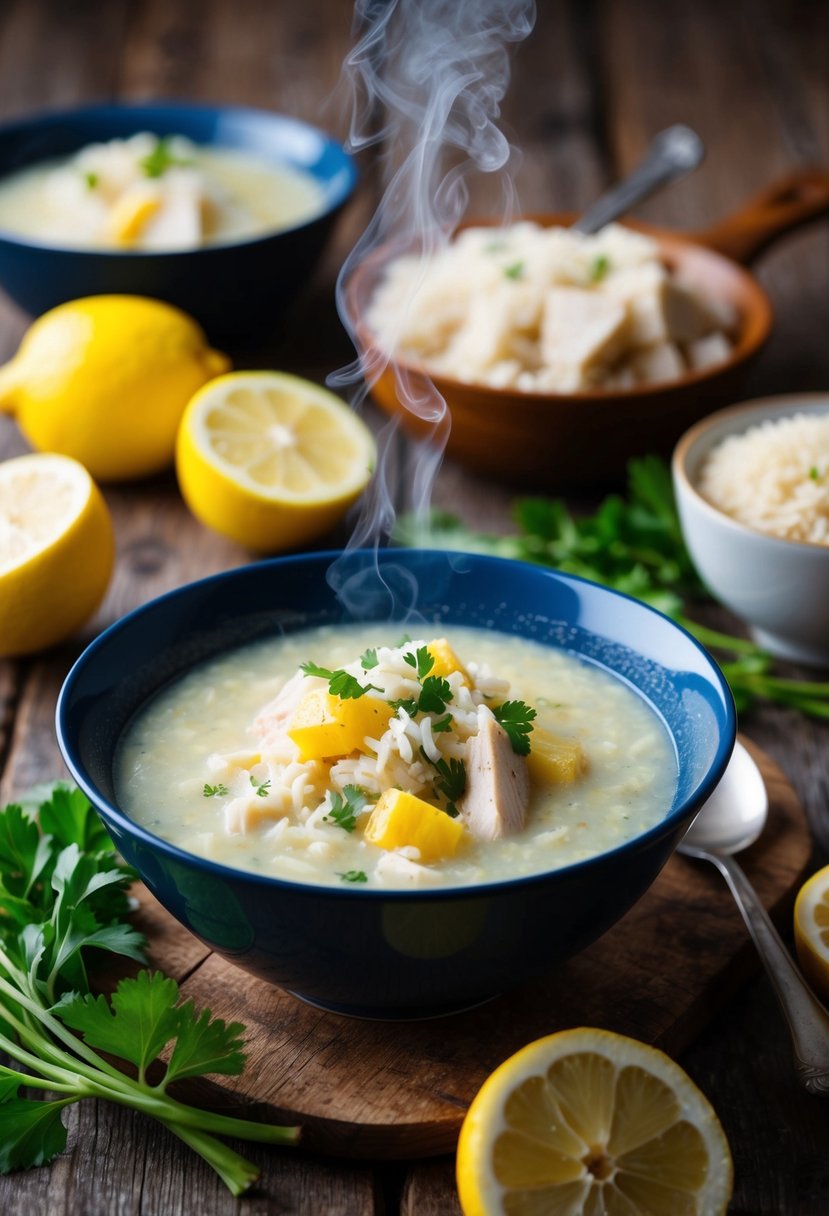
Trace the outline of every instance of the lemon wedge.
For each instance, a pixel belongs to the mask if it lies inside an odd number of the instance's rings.
[[[796,899],[794,913],[794,931],[796,952],[803,972],[817,993],[825,1002],[829,1001],[829,866],[825,866],[814,874],[801,888]]]
[[[105,295],[70,301],[47,312],[30,326],[15,357],[0,369],[0,412],[11,412],[34,449],[67,455],[79,460],[96,480],[128,480],[157,473],[172,463],[178,423],[192,394],[211,377],[228,370],[229,360],[221,353],[210,349],[202,329],[182,311],[158,300],[135,296]]]
[[[343,401],[315,384],[289,374],[265,371],[231,373],[216,379],[197,392],[186,410],[178,433],[176,463],[180,489],[192,512],[206,525],[254,552],[271,552],[295,548],[328,532],[366,486],[374,463],[375,447],[370,431]]]
[[[726,1211],[732,1187],[732,1163],[727,1141],[711,1105],[680,1067],[657,1049],[623,1036],[591,1027],[563,1031],[536,1041],[509,1058],[488,1078],[472,1103],[462,1127],[457,1154],[457,1180],[464,1216],[655,1216],[718,1216]]]
[[[107,506],[87,471],[77,461],[58,455],[32,454],[0,463],[0,656],[28,654],[57,643],[72,634],[96,609],[108,586],[114,560],[113,530]]]

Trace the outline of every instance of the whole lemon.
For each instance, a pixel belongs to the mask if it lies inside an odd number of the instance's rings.
[[[33,448],[74,457],[98,480],[129,480],[157,473],[172,462],[178,425],[186,404],[197,389],[230,366],[227,357],[209,347],[202,329],[185,313],[161,301],[137,296],[103,295],[72,301],[54,308],[36,320],[28,330],[15,357],[0,370],[0,409],[13,414]]]

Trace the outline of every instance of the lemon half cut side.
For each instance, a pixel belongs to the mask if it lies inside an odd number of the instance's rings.
[[[33,653],[66,639],[92,615],[105,594],[113,568],[115,550],[112,523],[102,495],[83,466],[71,458],[53,454],[31,454],[0,462],[0,657]]]
[[[457,1156],[458,1191],[464,1216],[719,1216],[726,1211],[732,1188],[732,1161],[725,1135],[709,1102],[680,1067],[660,1051],[638,1041],[603,1030],[580,1028],[562,1031],[532,1043],[508,1059],[489,1077],[471,1104],[461,1131]]]
[[[825,866],[809,878],[801,888],[796,899],[794,913],[794,931],[796,952],[802,969],[807,979],[824,1003],[829,1003],[829,866]]]
[[[341,399],[315,384],[285,372],[235,372],[217,378],[197,392],[186,409],[178,434],[176,461],[180,489],[191,511],[206,525],[251,550],[264,553],[295,548],[328,532],[339,520],[367,485],[375,459],[375,445],[369,429]]]

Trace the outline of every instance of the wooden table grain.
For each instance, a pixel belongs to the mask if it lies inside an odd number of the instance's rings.
[[[540,0],[536,30],[515,56],[513,83],[504,107],[505,128],[524,153],[517,186],[524,209],[580,209],[639,157],[653,132],[672,122],[685,120],[701,132],[709,151],[704,166],[686,181],[668,188],[636,213],[659,224],[701,230],[779,174],[801,164],[829,164],[829,4],[818,0]],[[259,105],[287,112],[345,135],[345,109],[333,95],[352,30],[349,0],[37,0],[0,2],[0,121],[41,108],[114,98],[180,98]],[[88,1102],[70,1111],[68,1151],[50,1167],[0,1178],[0,1210],[14,1216],[65,1216],[301,1213],[316,1216],[451,1216],[458,1213],[449,1159],[399,1167],[316,1159],[305,1153],[244,1148],[263,1168],[257,1189],[239,1202],[232,1199],[208,1168],[159,1127],[128,1111]],[[804,1095],[795,1083],[786,1031],[765,979],[758,975],[681,1060],[720,1114],[735,1155],[736,1180],[732,1211],[747,1216],[820,1216],[829,1210],[829,1104]],[[203,530],[183,508],[170,475],[137,486],[106,489],[118,536],[118,567],[103,607],[81,636],[47,655],[0,666],[0,795],[4,801],[37,781],[63,773],[52,725],[56,694],[67,669],[85,642],[130,607],[194,577],[244,563],[249,555]],[[774,335],[743,395],[829,388],[829,225],[823,222],[783,241],[756,266],[776,309]],[[266,345],[233,352],[238,366],[279,366],[321,379],[352,356],[332,303],[333,276],[373,210],[379,176],[366,161],[359,196],[347,210],[316,281]],[[741,729],[779,763],[801,798],[815,838],[815,865],[829,853],[829,726],[771,706],[745,718]],[[478,527],[508,529],[511,492],[444,464],[434,498]],[[12,354],[28,320],[4,300],[0,302],[0,358]],[[0,418],[0,459],[27,450],[12,422]]]

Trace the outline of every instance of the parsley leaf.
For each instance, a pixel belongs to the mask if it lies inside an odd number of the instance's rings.
[[[413,698],[400,698],[389,703],[396,714],[402,707],[410,717],[414,717],[418,710],[418,702]]]
[[[533,728],[532,723],[536,716],[536,710],[526,705],[522,700],[506,701],[492,710],[496,719],[508,735],[514,752],[519,755],[527,755],[530,751],[530,743],[529,736]]]
[[[348,832],[352,832],[356,826],[358,817],[366,808],[370,802],[376,801],[377,795],[371,794],[360,786],[349,784],[344,787],[342,794],[336,791],[330,793],[331,808],[324,818],[332,821]]]
[[[432,760],[421,746],[420,754],[424,761],[432,766],[438,775],[434,784],[435,792],[446,800],[446,804],[443,809],[453,818],[457,817],[459,813],[455,804],[463,795],[466,789],[467,777],[465,764],[462,760],[441,758],[436,761]]]
[[[84,180],[88,189],[92,190],[98,185],[99,177],[97,173],[90,171],[84,172]]]
[[[599,254],[591,262],[588,273],[588,282],[592,284],[601,282],[609,272],[611,268],[610,258],[604,254]]]
[[[203,797],[223,796],[227,795],[229,791],[228,787],[221,783],[215,785],[211,785],[206,782],[203,787]]]
[[[424,713],[443,713],[452,697],[451,687],[444,677],[429,676],[422,682],[422,689],[418,701],[418,709]]]
[[[351,883],[366,883],[368,878],[365,872],[361,870],[350,870],[346,872],[339,872],[339,876],[343,881]]]
[[[167,135],[158,138],[155,147],[140,162],[140,167],[146,176],[150,178],[159,178],[169,169],[175,166],[186,166],[192,163],[190,159],[177,156],[171,151],[172,136]]]
[[[60,1118],[63,1107],[86,1097],[110,1099],[160,1119],[208,1162],[234,1194],[241,1194],[257,1176],[257,1169],[216,1137],[216,1133],[274,1143],[294,1143],[298,1130],[252,1123],[187,1106],[167,1096],[166,1087],[173,1079],[219,1072],[237,1075],[244,1068],[240,1024],[226,1025],[207,1010],[196,1012],[191,1001],[182,1003],[177,982],[146,970],[119,983],[111,999],[91,994],[85,966],[89,947],[144,962],[144,938],[125,920],[131,909],[125,891],[135,872],[121,860],[83,793],[60,782],[0,811],[0,1053],[25,1065],[26,1073],[0,1065],[0,1172],[43,1164],[65,1149],[66,1133]],[[145,1078],[149,1065],[160,1068],[159,1054],[170,1054],[162,1079],[149,1088]],[[33,1088],[55,1091],[62,1096],[50,1102],[19,1095]],[[137,1068],[138,1080],[114,1065],[112,1059]],[[82,1033],[83,1043],[68,1033],[69,1029]]]
[[[519,280],[523,277],[525,270],[525,265],[524,261],[518,261],[504,268],[504,276],[513,280]]]
[[[418,648],[416,652],[405,652],[402,659],[409,665],[416,669],[418,679],[421,680],[428,675],[434,665],[434,658],[426,646]]]
[[[353,676],[342,669],[334,670],[325,668],[311,662],[307,662],[300,665],[300,669],[307,675],[315,676],[329,680],[329,692],[343,700],[359,698],[372,689],[381,691],[377,686],[370,684],[364,686]]]
[[[377,666],[379,661],[377,655],[376,647],[366,649],[361,657],[361,665],[364,670],[370,670]]]
[[[264,797],[269,793],[271,785],[270,779],[266,779],[261,781],[256,778],[253,774],[250,774],[250,783],[253,786],[257,796]]]
[[[451,713],[447,713],[444,717],[438,719],[432,722],[432,732],[435,733],[447,732],[453,730],[453,721]]]

